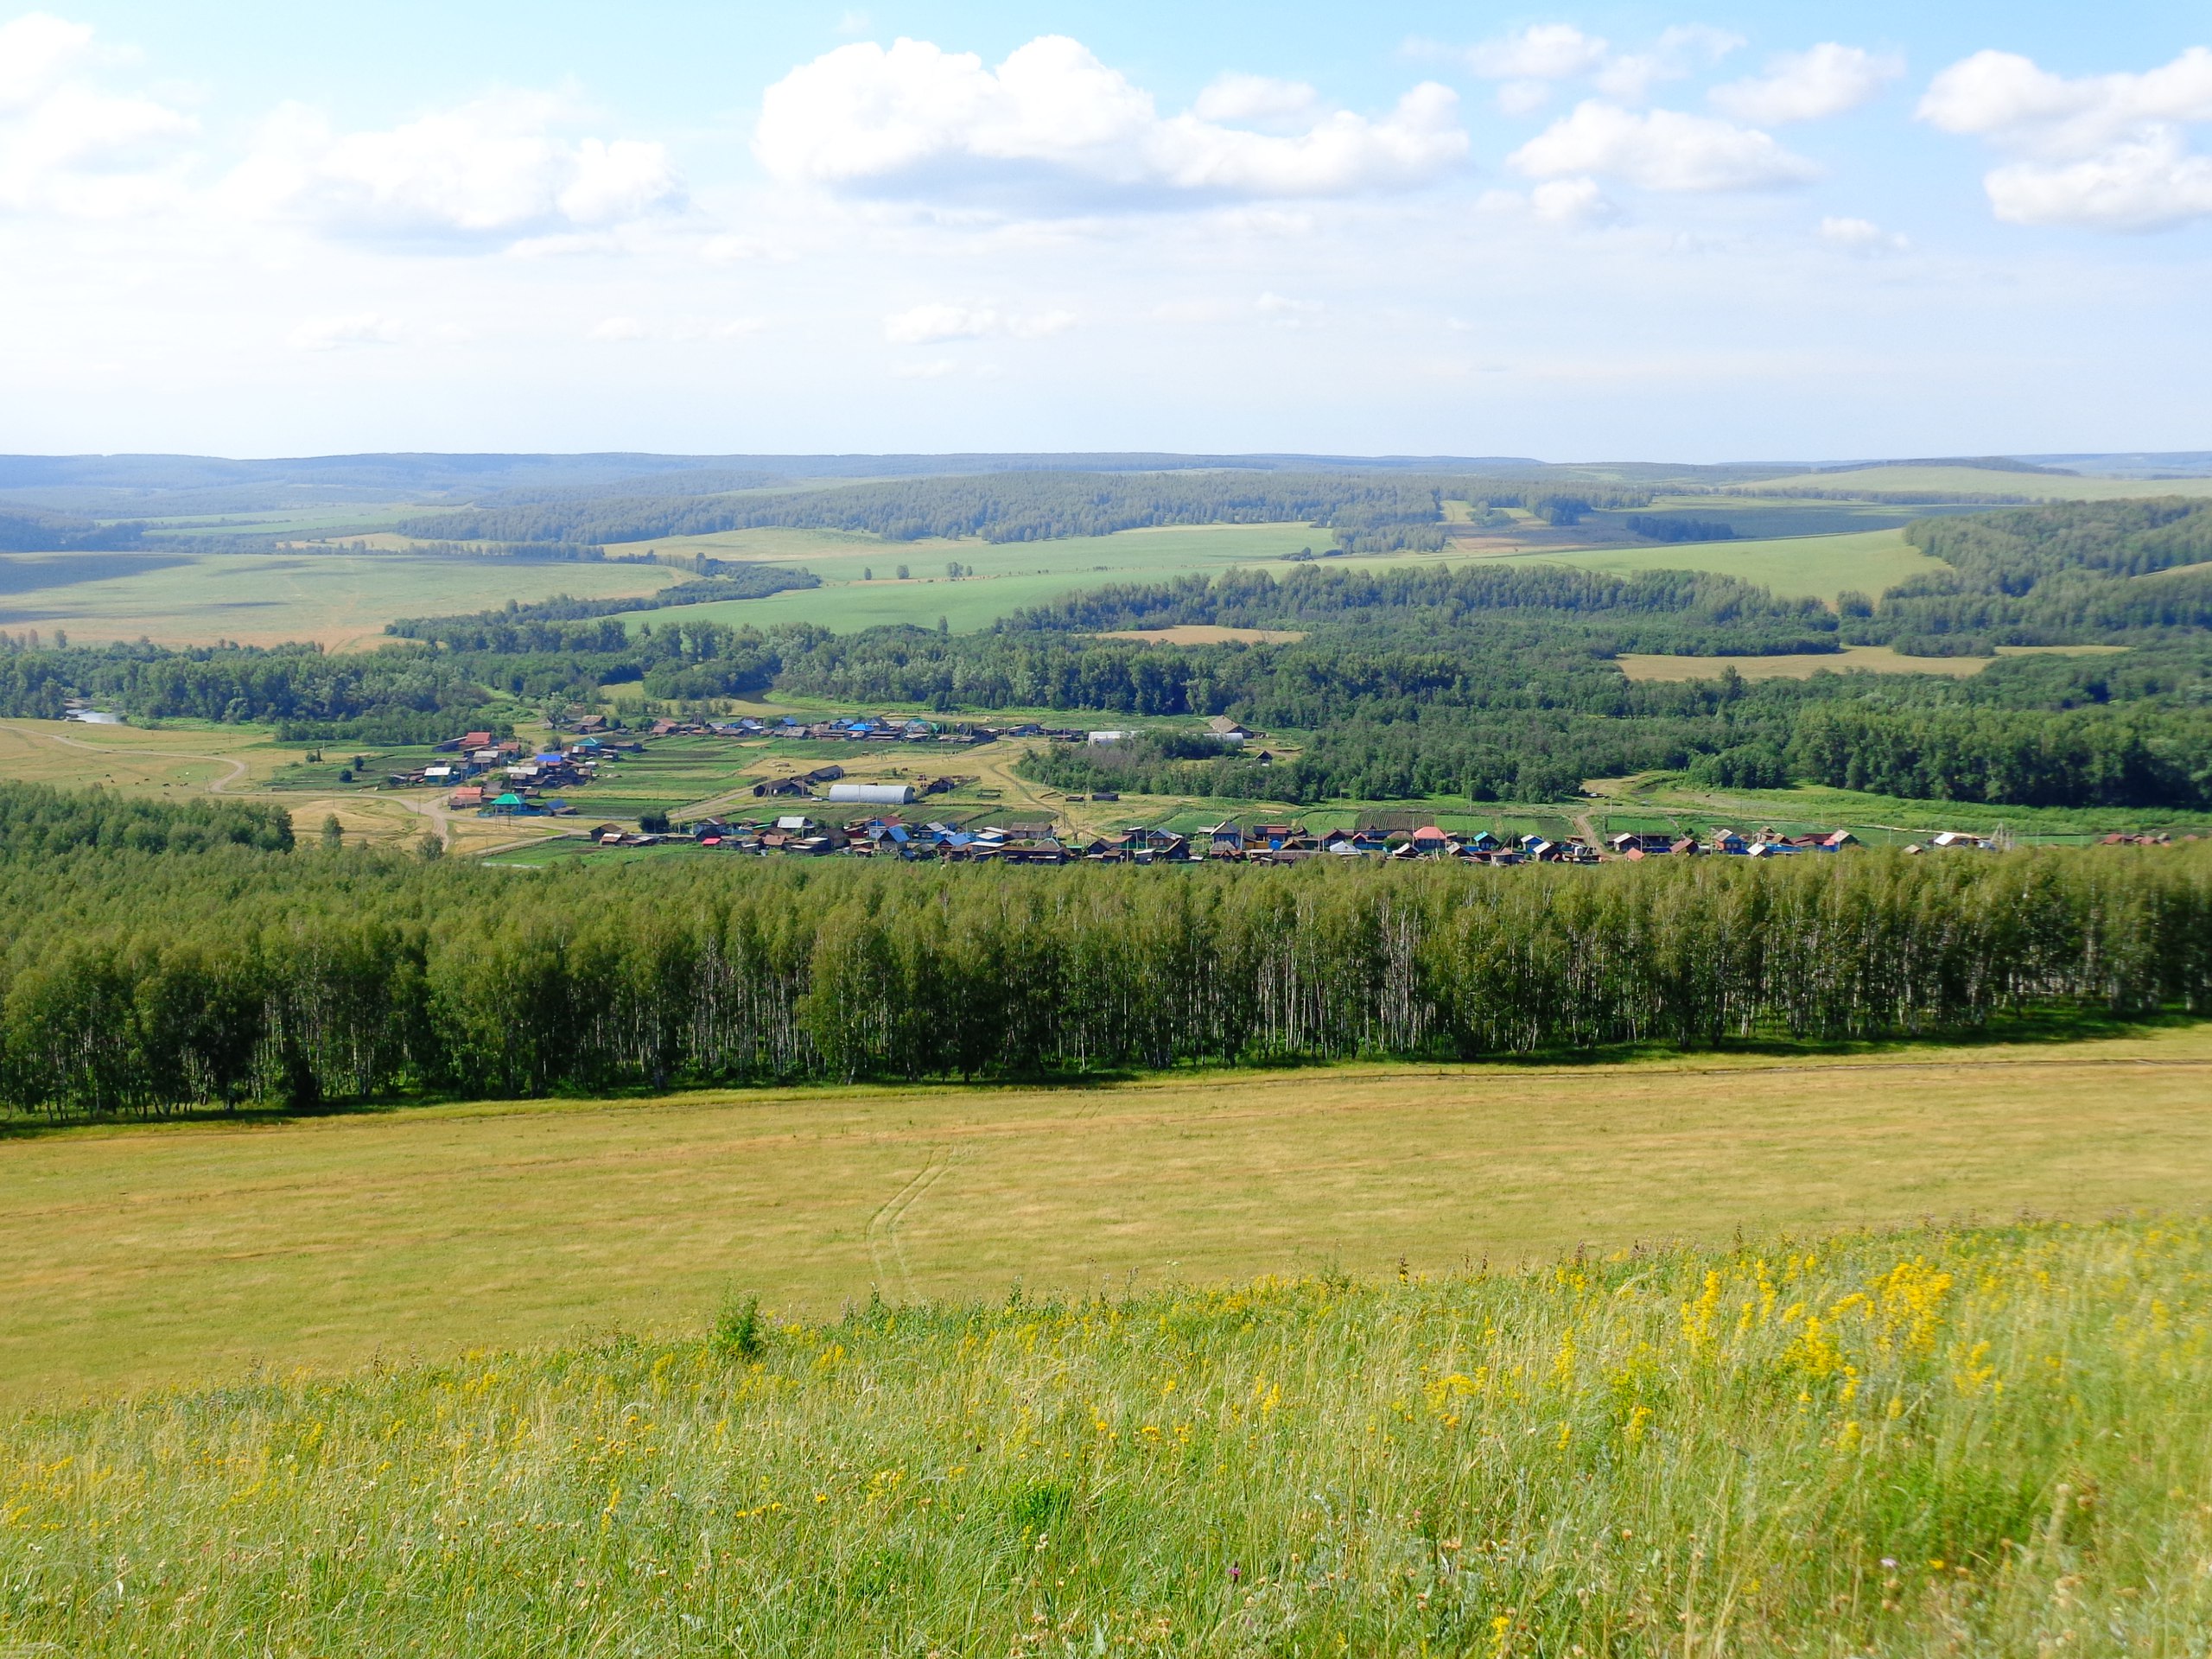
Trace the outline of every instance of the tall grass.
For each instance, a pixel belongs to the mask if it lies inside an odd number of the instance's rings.
[[[24,1417],[0,1432],[0,1649],[129,1655],[1229,1654],[2202,1653],[2212,1637],[2212,1226],[2193,1222],[1919,1233],[1568,1260],[1541,1270],[1360,1285],[1324,1277],[1094,1304],[865,1309],[829,1325],[764,1325],[731,1313],[699,1340],[609,1339],[591,1348],[151,1397]]]

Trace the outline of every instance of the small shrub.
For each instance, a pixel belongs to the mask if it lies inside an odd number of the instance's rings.
[[[728,1298],[716,1317],[709,1344],[717,1353],[741,1359],[753,1359],[766,1351],[770,1330],[757,1296]]]

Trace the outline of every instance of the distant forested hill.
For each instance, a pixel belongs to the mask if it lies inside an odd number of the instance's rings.
[[[1062,471],[897,480],[816,489],[689,499],[662,496],[591,497],[491,506],[404,520],[398,527],[404,534],[433,539],[613,543],[770,526],[860,531],[896,541],[971,537],[998,543],[1098,535],[1154,525],[1306,521],[1339,531],[1339,541],[1373,551],[1380,546],[1442,546],[1443,499],[1468,499],[1534,510],[1648,505],[1649,489],[1591,483],[1419,475],[1229,472],[1122,474]]]

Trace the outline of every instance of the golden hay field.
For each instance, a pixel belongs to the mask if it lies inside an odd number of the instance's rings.
[[[1904,1050],[1853,1060],[1706,1058],[1567,1068],[1361,1066],[1266,1073],[1179,1075],[1092,1088],[855,1088],[687,1095],[654,1101],[449,1106],[296,1121],[88,1128],[22,1135],[0,1164],[0,1399],[241,1374],[254,1364],[321,1366],[557,1339],[605,1328],[689,1325],[730,1290],[760,1293],[772,1307],[820,1315],[879,1288],[891,1300],[1217,1281],[1262,1272],[1502,1263],[1576,1247],[1963,1216],[2197,1210],[2212,1186],[2212,1024],[2067,1046]]]

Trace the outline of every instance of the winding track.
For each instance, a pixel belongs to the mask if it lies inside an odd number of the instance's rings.
[[[249,769],[245,762],[232,757],[191,752],[168,750],[159,752],[166,758],[180,760],[204,760],[228,767],[228,772],[207,785],[207,793],[223,793],[247,775]],[[56,744],[96,753],[118,756],[130,760],[140,759],[137,752],[112,746],[96,744],[59,734],[48,734]]]

